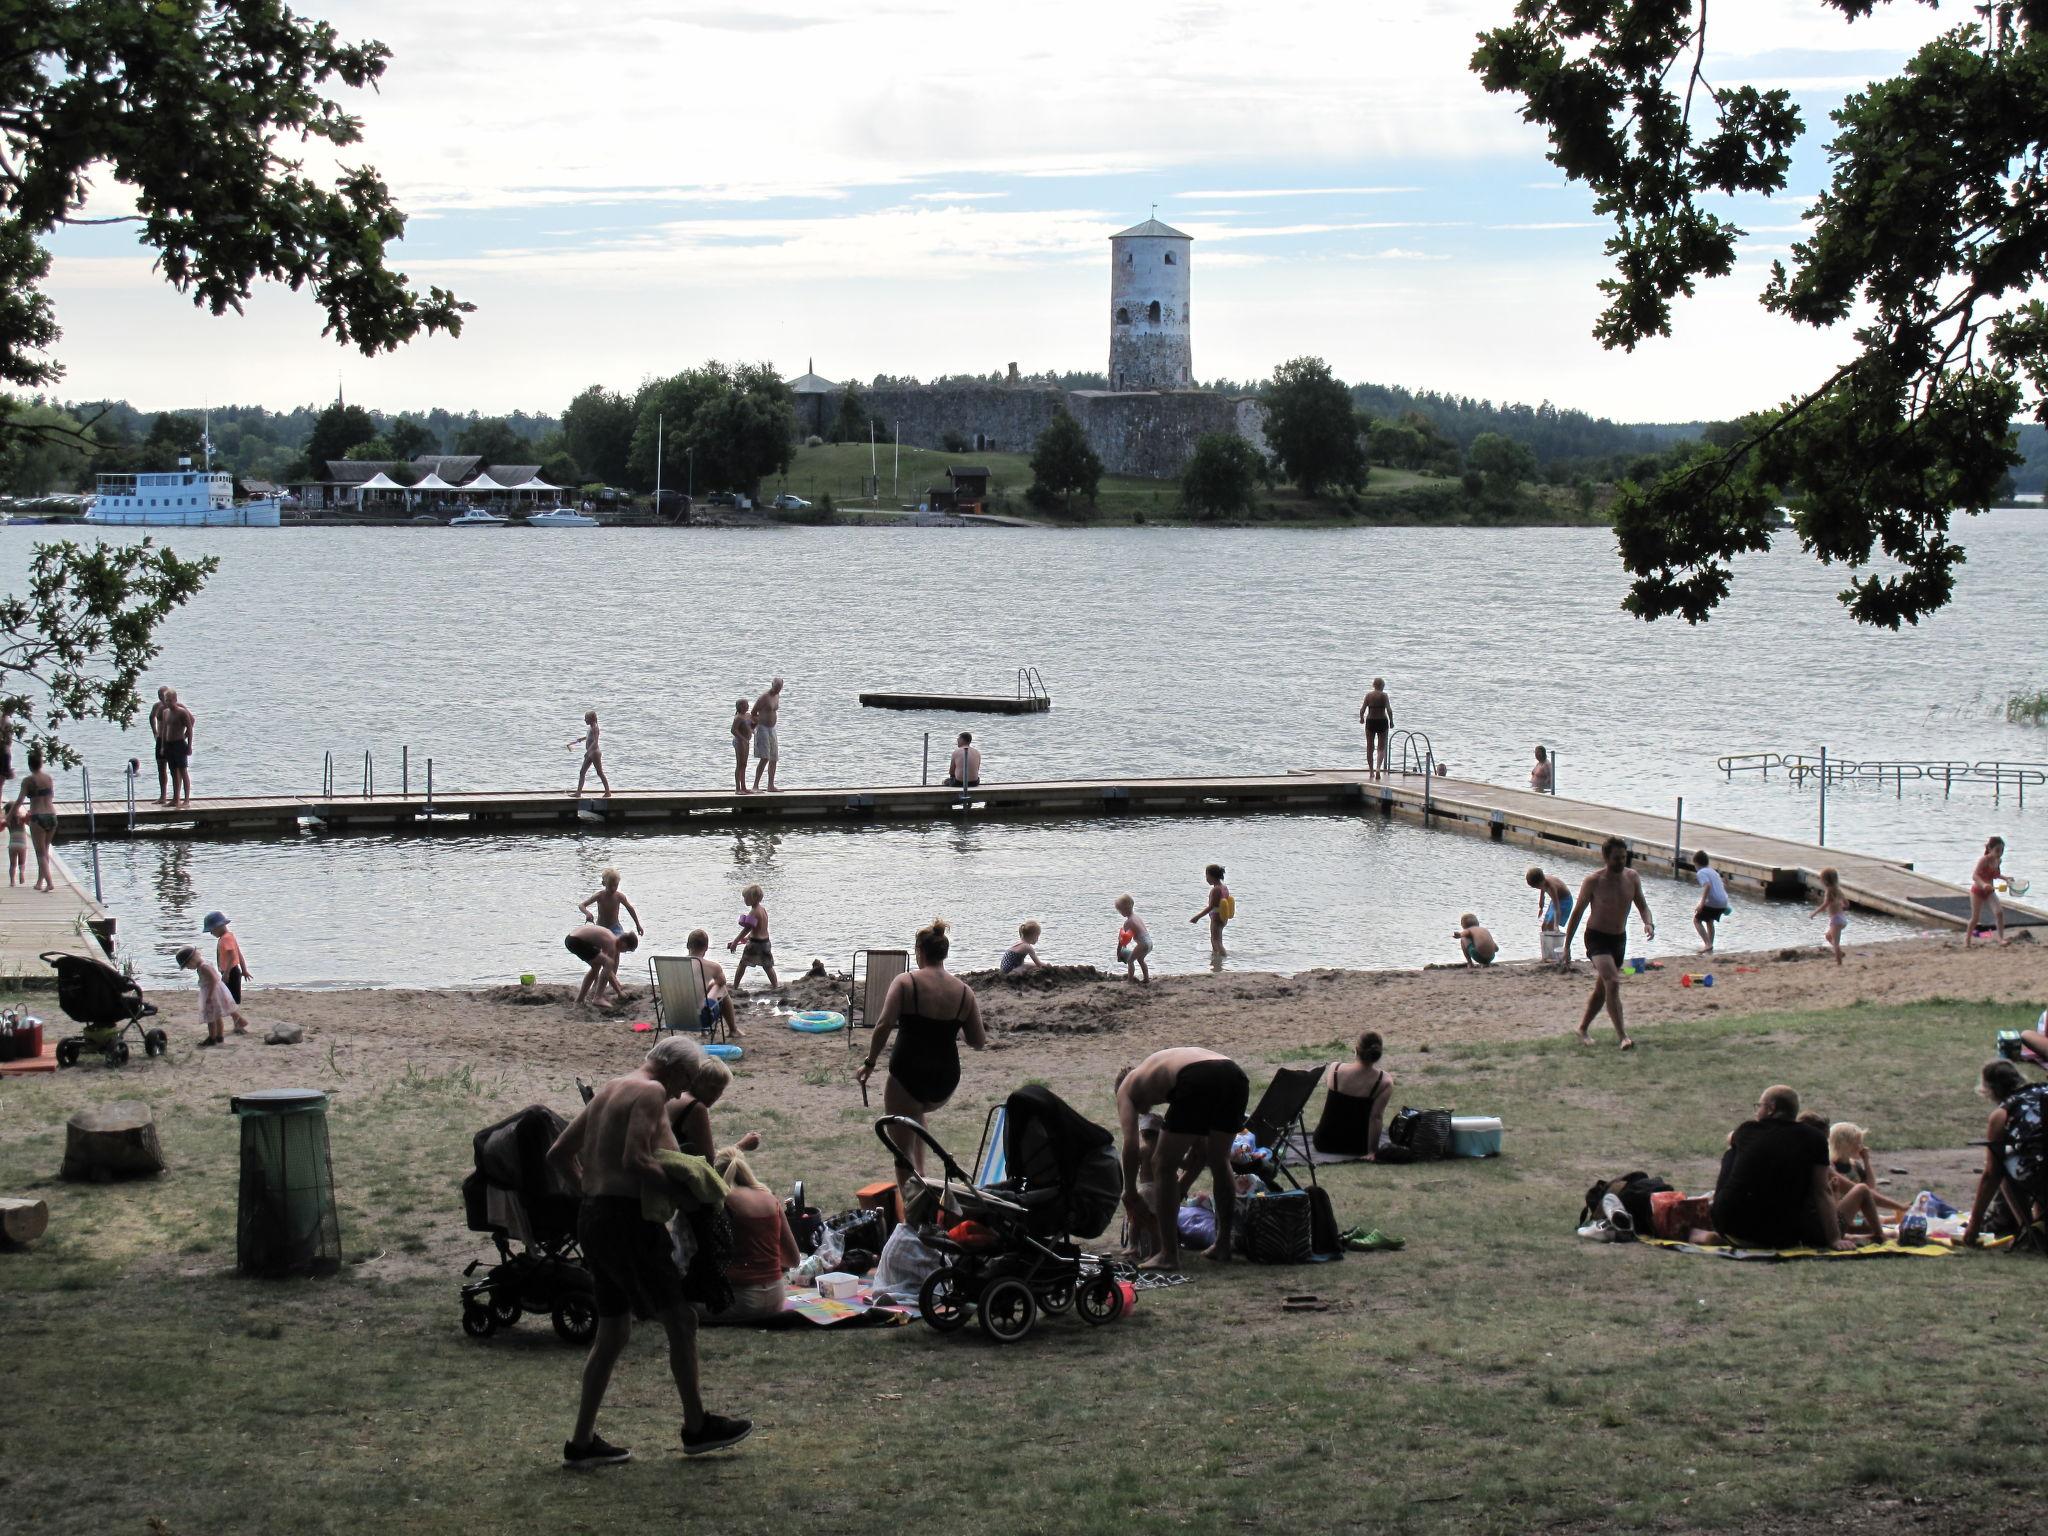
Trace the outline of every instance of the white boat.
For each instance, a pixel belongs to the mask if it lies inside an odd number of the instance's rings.
[[[470,508],[449,521],[448,527],[493,527],[504,526],[510,521],[507,517],[495,514],[481,508]]]
[[[540,528],[580,528],[600,526],[597,519],[569,507],[560,506],[526,516],[525,521],[528,526]]]
[[[232,476],[224,472],[196,471],[185,459],[177,471],[169,473],[115,474],[97,476],[98,494],[83,516],[86,523],[101,526],[229,527],[280,527],[280,504],[275,498],[236,504]]]

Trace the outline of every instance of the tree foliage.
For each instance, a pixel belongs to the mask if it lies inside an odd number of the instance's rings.
[[[1858,622],[1897,629],[1946,604],[1964,551],[1949,537],[1952,513],[1983,511],[2017,459],[2010,426],[2030,390],[2035,417],[2048,423],[2048,305],[2026,296],[2048,273],[2048,6],[1995,0],[1979,9],[1985,23],[1955,26],[1922,48],[1899,75],[1851,95],[1834,115],[1831,183],[1808,212],[1814,231],[1774,268],[1761,300],[1768,310],[1817,329],[1853,325],[1858,351],[1818,388],[1752,417],[1733,442],[1702,445],[1648,484],[1625,485],[1613,508],[1620,551],[1633,580],[1626,607],[1641,616],[1704,620],[1728,593],[1735,556],[1767,547],[1781,489],[1802,488],[1797,527],[1805,549],[1852,572],[1841,599]],[[1567,6],[1520,0],[1513,24],[1484,34],[1472,62],[1488,89],[1522,96],[1524,116],[1549,132],[1552,163],[1596,192],[1596,209],[1614,220],[1607,307],[1594,332],[1608,346],[1628,349],[1669,331],[1671,300],[1728,271],[1742,230],[1705,208],[1710,195],[1781,192],[1803,122],[1787,91],[1718,87],[1709,80],[1706,0],[1583,0]],[[1826,0],[1852,20],[1882,0]]]
[[[1285,476],[1307,496],[1359,488],[1366,483],[1368,470],[1349,391],[1321,358],[1301,357],[1277,366],[1261,397],[1266,411],[1265,434],[1275,459]]]
[[[338,402],[319,413],[307,443],[306,453],[316,478],[326,478],[326,463],[346,459],[352,449],[379,436],[377,424],[368,411],[362,407]]]
[[[792,459],[796,419],[794,395],[776,371],[767,364],[728,365],[712,362],[666,379],[648,381],[637,394],[629,460],[629,481],[637,488],[654,488],[657,434],[662,447],[661,482],[665,491],[693,484],[698,492],[724,488],[757,497],[761,479],[786,471]]]
[[[562,417],[562,433],[567,451],[586,472],[607,484],[620,485],[627,479],[636,417],[633,400],[594,384],[576,395]]]
[[[1181,477],[1182,502],[1197,515],[1224,517],[1252,512],[1257,503],[1258,493],[1266,473],[1265,460],[1251,444],[1233,433],[1205,433],[1198,439]]]
[[[502,418],[483,418],[464,427],[457,435],[455,449],[457,454],[477,454],[483,466],[528,462],[534,446]]]
[[[9,495],[31,497],[75,490],[89,474],[99,443],[74,414],[38,401],[15,407],[15,421],[39,429],[0,439],[0,490]]]
[[[186,562],[147,538],[137,544],[84,546],[68,541],[37,545],[31,559],[27,594],[0,596],[0,711],[26,724],[25,734],[53,761],[70,767],[79,759],[61,738],[64,725],[95,716],[126,726],[138,709],[137,679],[161,650],[156,634],[165,617],[196,595],[219,562],[212,556]]]
[[[1071,511],[1076,493],[1093,504],[1104,469],[1103,462],[1090,446],[1078,422],[1066,411],[1061,409],[1037,439],[1030,461],[1034,490],[1043,498],[1058,498],[1065,509]]]
[[[1474,439],[1466,455],[1467,466],[1483,476],[1483,492],[1490,500],[1503,501],[1510,499],[1518,486],[1536,473],[1536,457],[1525,445],[1495,433],[1483,433]]]
[[[829,440],[835,443],[866,442],[871,432],[871,421],[857,386],[849,381],[842,392],[834,419],[828,433]]]

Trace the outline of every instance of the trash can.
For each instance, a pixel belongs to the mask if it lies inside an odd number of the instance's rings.
[[[311,1090],[273,1088],[231,1098],[231,1109],[240,1120],[241,1153],[237,1245],[238,1266],[245,1274],[262,1277],[334,1274],[340,1264],[340,1242],[326,1119],[327,1095]]]

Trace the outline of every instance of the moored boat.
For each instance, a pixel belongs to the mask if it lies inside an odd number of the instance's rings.
[[[97,476],[98,494],[84,515],[84,522],[98,526],[221,527],[277,527],[281,525],[280,503],[274,498],[236,503],[232,476],[225,472],[193,470],[189,459],[181,460],[179,470],[167,473],[107,474]]]
[[[527,526],[541,528],[584,528],[600,526],[597,519],[572,508],[559,506],[554,508],[528,515],[525,519]]]

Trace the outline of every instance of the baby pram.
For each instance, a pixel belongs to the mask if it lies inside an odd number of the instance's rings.
[[[525,1313],[550,1314],[555,1333],[568,1342],[587,1345],[597,1331],[593,1283],[576,1243],[577,1198],[562,1187],[546,1163],[546,1152],[567,1124],[555,1111],[533,1104],[474,1136],[475,1169],[461,1184],[469,1230],[490,1233],[500,1259],[461,1289],[462,1325],[466,1334],[479,1339],[515,1325]],[[489,1262],[478,1258],[463,1271],[466,1279]]]
[[[63,952],[44,952],[40,957],[57,971],[57,994],[60,1008],[68,1017],[84,1026],[83,1033],[58,1040],[55,1054],[60,1067],[74,1066],[87,1049],[101,1054],[109,1065],[122,1065],[129,1059],[130,1049],[125,1036],[133,1029],[149,1057],[163,1056],[167,1048],[167,1034],[160,1027],[145,1027],[140,1021],[156,1016],[158,1009],[145,1001],[138,983],[107,962],[88,955]]]
[[[975,1314],[985,1332],[1000,1343],[1016,1342],[1030,1332],[1041,1312],[1060,1314],[1073,1309],[1090,1325],[1115,1321],[1126,1306],[1124,1291],[1101,1257],[1081,1252],[1074,1239],[1097,1237],[1106,1229],[1121,1200],[1122,1176],[1111,1132],[1090,1122],[1045,1087],[1029,1086],[1012,1093],[1004,1106],[1005,1178],[980,1187],[925,1128],[907,1117],[886,1116],[876,1122],[877,1134],[896,1156],[887,1133],[893,1127],[905,1129],[939,1157],[944,1179],[936,1189],[913,1178],[908,1186],[913,1208],[936,1198],[936,1215],[918,1234],[944,1261],[924,1282],[918,1300],[925,1323],[943,1334],[957,1331]]]

